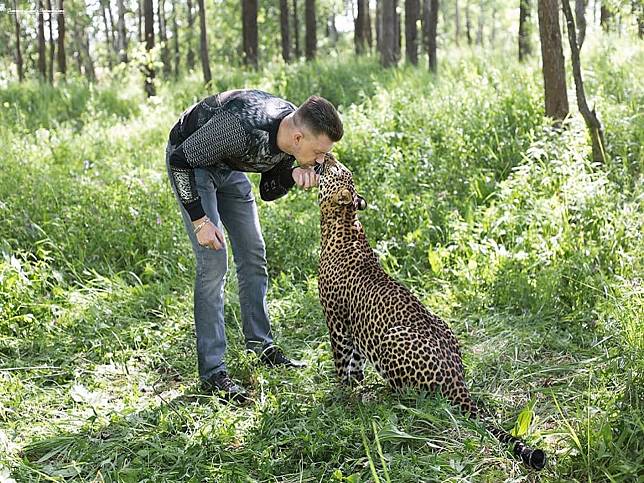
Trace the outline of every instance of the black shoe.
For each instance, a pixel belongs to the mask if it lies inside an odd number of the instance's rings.
[[[219,396],[226,401],[232,401],[242,403],[247,401],[248,399],[247,393],[245,389],[234,382],[225,371],[219,371],[203,382],[203,388],[207,391]]]
[[[270,346],[262,351],[259,357],[260,361],[269,367],[275,367],[280,366],[300,368],[307,366],[303,361],[292,360],[285,356],[281,349],[276,346]]]

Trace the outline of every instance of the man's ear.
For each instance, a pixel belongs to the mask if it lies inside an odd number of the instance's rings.
[[[333,199],[336,204],[345,205],[349,204],[353,202],[353,198],[351,193],[348,189],[344,188],[336,194],[334,195]]]

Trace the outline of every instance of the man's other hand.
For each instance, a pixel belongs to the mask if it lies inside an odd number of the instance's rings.
[[[319,175],[315,173],[314,168],[306,168],[296,167],[292,172],[292,176],[297,186],[307,189],[319,184]]]
[[[196,234],[199,245],[216,250],[219,250],[225,246],[225,237],[222,231],[218,228],[209,220]],[[192,223],[196,225],[197,221]]]

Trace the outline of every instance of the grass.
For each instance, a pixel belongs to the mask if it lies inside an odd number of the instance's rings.
[[[0,137],[5,147],[0,184],[0,477],[20,481],[311,481],[553,481],[637,481],[644,470],[644,324],[641,281],[644,256],[642,202],[642,49],[616,42],[587,47],[589,94],[596,100],[608,134],[610,160],[605,167],[591,164],[589,143],[579,116],[573,117],[563,131],[554,130],[543,118],[538,60],[519,66],[499,56],[491,60],[464,53],[441,65],[440,78],[410,66],[383,73],[372,60],[323,61],[252,73],[221,67],[216,89],[255,84],[300,102],[315,90],[341,105],[347,133],[336,152],[354,171],[358,189],[370,205],[361,220],[387,271],[408,285],[432,310],[446,318],[461,340],[468,380],[473,392],[506,429],[520,428],[527,440],[549,452],[550,466],[537,476],[512,459],[494,439],[437,397],[411,392],[393,395],[371,370],[362,390],[342,390],[335,382],[327,332],[317,298],[318,215],[313,192],[294,191],[280,202],[259,204],[271,275],[269,308],[278,342],[291,354],[309,362],[305,371],[269,371],[243,350],[234,274],[226,286],[230,372],[251,389],[255,403],[245,407],[227,406],[197,393],[191,293],[194,262],[163,169],[163,147],[168,128],[181,110],[205,92],[192,77],[160,88],[158,98],[142,103],[140,87],[128,78],[97,88],[71,82],[54,90],[37,84],[9,85],[0,91],[0,102],[12,102],[1,114]]]

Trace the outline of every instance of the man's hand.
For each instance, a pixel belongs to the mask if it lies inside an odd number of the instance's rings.
[[[319,175],[315,173],[314,168],[306,168],[296,167],[292,172],[292,176],[297,186],[307,189],[319,184]]]
[[[212,222],[204,217],[193,222],[193,227],[198,230],[196,234],[199,245],[216,250],[219,250],[225,246],[225,238],[223,232],[216,227]],[[200,228],[198,227],[204,223],[205,220],[205,224]]]

